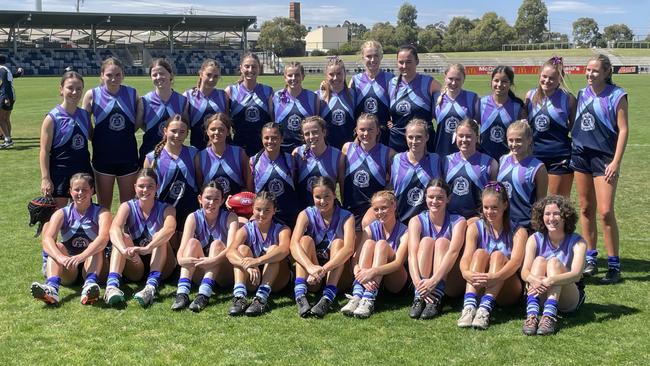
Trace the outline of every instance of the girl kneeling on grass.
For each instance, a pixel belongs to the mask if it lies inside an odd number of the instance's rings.
[[[220,184],[213,180],[203,186],[198,198],[201,208],[190,215],[186,220],[179,250],[177,254],[177,260],[181,268],[175,300],[170,309],[179,310],[189,307],[193,312],[199,312],[206,307],[217,283],[224,285],[232,282],[232,268],[226,257],[226,244],[231,243],[238,228],[238,216],[234,213],[229,213],[222,205],[224,201],[223,189]],[[193,278],[200,281],[199,293],[190,304],[189,295]]]
[[[360,259],[354,269],[355,280],[353,284],[353,295],[349,302],[340,310],[344,315],[362,318],[368,318],[374,310],[374,302],[382,282],[385,290],[393,294],[399,293],[407,283],[408,275],[404,265],[408,252],[408,241],[407,226],[397,221],[396,212],[397,208],[396,197],[392,191],[379,191],[374,194],[371,201],[371,206],[376,218],[363,230],[361,240],[363,244],[360,254]]]
[[[348,211],[341,208],[336,202],[336,192],[334,183],[329,177],[318,177],[312,185],[314,204],[299,213],[291,241],[291,253],[296,262],[295,298],[300,316],[305,318],[310,314],[320,318],[324,317],[329,310],[337,292],[337,286],[347,261],[353,254],[355,238],[355,225],[354,216]],[[314,292],[323,280],[326,280],[322,298],[312,308],[306,297],[309,285]]]
[[[118,305],[125,302],[124,293],[119,289],[121,280],[122,274],[132,281],[139,281],[147,271],[149,272],[144,289],[135,294],[134,298],[144,307],[151,305],[155,296],[160,282],[171,274],[175,266],[173,255],[169,241],[174,234],[176,227],[175,210],[173,206],[164,203],[156,199],[157,181],[157,175],[153,169],[145,168],[138,173],[135,185],[135,198],[121,204],[113,221],[110,231],[110,237],[114,247],[112,252],[106,290],[104,297],[105,302],[111,305]]]
[[[537,232],[530,236],[527,242],[523,266],[521,272],[522,278],[527,284],[527,317],[523,327],[523,333],[527,335],[546,335],[555,333],[558,311],[565,312],[575,312],[585,301],[584,285],[582,281],[582,272],[585,265],[586,249],[586,244],[581,236],[575,233],[577,214],[569,199],[558,195],[551,195],[539,201],[533,206],[532,219],[532,225]],[[540,311],[540,302],[544,302],[542,317],[538,319]]]
[[[277,291],[282,289],[289,283],[290,277],[289,266],[286,259],[290,251],[291,230],[286,226],[274,220],[277,205],[275,196],[267,191],[262,191],[257,194],[254,202],[252,219],[237,231],[233,243],[227,248],[227,258],[234,267],[235,283],[233,293],[233,303],[229,311],[230,316],[242,315],[253,316],[261,315],[268,310],[267,302],[273,288]],[[247,288],[254,288],[258,288],[256,294],[250,306],[247,299]]]
[[[77,173],[72,176],[69,183],[70,187],[69,192],[73,202],[54,213],[44,231],[42,242],[43,247],[48,256],[46,270],[47,280],[45,284],[35,282],[30,286],[33,297],[50,305],[58,305],[59,301],[58,291],[60,284],[71,285],[79,276],[81,270],[84,274],[84,282],[81,294],[81,303],[85,305],[92,305],[99,297],[100,289],[97,283],[104,261],[104,251],[109,239],[109,228],[111,224],[111,216],[109,211],[92,202],[92,196],[94,192],[94,185],[92,176],[86,173]],[[57,235],[61,233],[61,242],[57,242]]]
[[[522,263],[527,235],[526,229],[510,220],[510,206],[506,188],[501,182],[489,182],[482,194],[482,214],[480,219],[470,224],[467,229],[466,242],[460,265],[463,276],[467,282],[463,309],[458,322],[459,327],[473,327],[479,329],[488,329],[490,313],[495,304],[512,304],[521,298],[522,290],[522,284],[517,272]],[[479,303],[477,297],[479,293],[483,293]]]
[[[410,219],[408,227],[409,236],[408,247],[409,255],[408,259],[410,275],[415,289],[414,300],[409,313],[410,318],[430,319],[440,313],[445,292],[445,282],[448,275],[456,261],[465,239],[466,221],[462,216],[448,213],[447,209],[450,193],[449,186],[441,179],[432,179],[425,189],[425,196],[428,209]]]

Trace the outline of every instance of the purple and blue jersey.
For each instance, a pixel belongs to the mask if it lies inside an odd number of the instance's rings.
[[[570,272],[574,255],[573,250],[575,245],[583,240],[579,234],[575,233],[567,235],[559,246],[555,247],[548,236],[539,232],[533,234],[536,244],[536,256],[540,256],[548,260],[556,257]]]
[[[501,251],[510,260],[513,248],[513,241],[515,233],[521,227],[512,221],[510,224],[510,231],[508,232],[502,231],[496,238],[490,224],[483,219],[481,219],[475,222],[477,229],[477,238],[476,249],[483,249],[490,255],[496,251]]]
[[[252,168],[255,191],[257,193],[264,190],[270,192],[275,196],[277,204],[275,218],[277,220],[283,224],[292,227],[299,212],[299,205],[294,180],[295,164],[291,155],[287,153],[280,153],[275,160],[271,160],[265,152],[257,155],[250,158],[250,163]]]
[[[270,246],[275,245],[279,245],[280,240],[279,237],[280,232],[287,226],[275,221],[272,222],[267,233],[266,238],[264,238],[259,228],[257,220],[251,220],[244,225],[247,235],[247,239],[245,243],[250,248],[253,253],[255,258],[257,258],[265,254]]]
[[[480,101],[480,151],[489,155],[497,161],[501,156],[509,152],[507,144],[507,129],[510,124],[518,119],[522,109],[522,105],[510,98],[501,106],[497,105],[492,95],[484,96]]]
[[[224,90],[213,89],[209,95],[205,96],[200,89],[196,88],[186,90],[183,94],[187,100],[188,104],[188,110],[191,136],[190,137],[190,144],[200,150],[204,149],[207,145],[207,137],[205,132],[204,121],[217,112],[226,113],[226,96]]]
[[[435,107],[435,117],[437,122],[437,126],[435,138],[435,146],[434,151],[441,156],[445,156],[458,151],[457,147],[454,140],[454,134],[459,123],[466,118],[472,119],[476,119],[479,114],[479,98],[477,94],[470,91],[462,90],[454,100],[446,94],[442,95],[440,103],[437,103]]]
[[[202,208],[193,212],[195,223],[194,238],[198,240],[201,244],[202,248],[208,247],[213,241],[218,240],[227,245],[228,229],[228,221],[229,211],[223,208],[219,209],[219,213],[217,219],[213,225],[210,225],[207,220],[204,210]]]
[[[269,106],[269,100],[273,94],[273,88],[262,84],[256,84],[254,90],[249,90],[241,83],[237,83],[229,86],[230,98],[230,115],[232,119],[234,132],[233,139],[233,144],[244,148],[248,156],[252,156],[263,148],[261,140],[261,131],[264,124],[273,120]]]
[[[320,100],[320,115],[326,122],[327,132],[326,137],[328,145],[333,146],[338,149],[341,149],[345,142],[353,141],[354,136],[354,132],[356,125],[356,121],[354,117],[354,113],[355,97],[354,90],[346,87],[339,93],[331,90],[329,94],[329,101],[324,100],[323,91],[319,90],[317,93]]]
[[[459,214],[467,218],[479,215],[481,204],[481,195],[482,191],[490,179],[490,166],[493,159],[488,155],[478,152],[473,155],[467,160],[463,159],[462,154],[458,152],[446,156],[443,160],[443,171],[447,183],[451,189],[450,201],[448,205],[448,210],[452,213]]]
[[[532,207],[536,200],[537,196],[537,189],[535,179],[537,172],[544,165],[541,161],[531,155],[519,162],[515,162],[512,156],[509,154],[503,156],[500,161],[499,170],[497,177],[498,181],[503,183],[508,194],[510,206],[510,219],[517,224],[526,228],[530,228],[530,223],[532,211]]]
[[[93,102],[91,106],[95,124],[93,135],[93,164],[113,164],[138,163],[137,141],[135,135],[136,112],[137,104],[135,88],[122,85],[116,95],[111,94],[104,84],[92,89]]]
[[[438,154],[432,153],[425,153],[424,157],[418,162],[414,164],[409,161],[407,152],[396,154],[393,158],[390,177],[392,186],[397,200],[397,216],[399,221],[406,222],[412,217],[418,214],[426,208],[425,195],[425,189],[430,180],[442,177],[441,160]]]
[[[232,145],[227,145],[221,157],[217,155],[210,146],[199,152],[199,161],[204,182],[216,181],[222,188],[224,196],[236,194],[244,190],[246,183],[244,180],[241,162],[241,157],[244,152],[242,148]]]
[[[147,246],[153,237],[164,225],[164,212],[168,205],[160,201],[156,200],[149,215],[145,218],[138,199],[132,199],[127,202],[129,209],[129,213],[125,227],[125,231],[131,238],[136,246]]]
[[[390,110],[390,97],[388,92],[390,79],[394,78],[394,74],[384,71],[380,71],[372,80],[365,71],[352,76],[350,88],[355,90],[356,96],[354,111],[354,119],[357,120],[362,113],[369,113],[375,115],[378,119],[382,132],[380,138],[380,142],[384,144],[388,144],[388,139],[387,122],[391,119]]]
[[[89,113],[85,110],[78,107],[72,116],[68,114],[62,106],[58,105],[47,114],[53,119],[53,129],[54,133],[52,141],[49,160],[50,164],[51,175],[62,176],[70,176],[79,172],[83,172],[92,173],[88,148],[88,141],[90,136],[91,126]]]
[[[421,225],[421,238],[428,237],[435,239],[443,238],[451,240],[454,227],[459,223],[465,221],[465,220],[462,216],[445,212],[445,218],[440,230],[436,229],[432,221],[428,210],[425,210],[419,213],[417,217]]]
[[[539,104],[534,104],[532,101],[537,92],[536,88],[529,92],[528,115],[528,120],[533,132],[533,155],[539,158],[568,157],[571,152],[571,141],[569,123],[570,114],[569,107],[570,95],[565,91],[558,88],[554,94],[549,98],[542,98]]]
[[[329,224],[326,224],[319,209],[314,206],[307,207],[304,211],[307,214],[308,224],[305,230],[305,235],[310,236],[316,245],[316,252],[324,252],[330,249],[331,242],[337,239],[343,239],[344,235],[344,225],[347,220],[352,214],[350,212],[335,205]]]
[[[435,136],[431,122],[433,118],[433,103],[434,97],[429,92],[434,79],[427,75],[417,74],[414,79],[407,83],[400,77],[394,77],[389,84],[390,110],[393,126],[390,130],[389,142],[388,146],[399,152],[405,152],[408,148],[405,136],[407,124],[414,118],[418,118],[423,120],[427,123],[429,136],[429,140],[427,146],[427,151],[433,151]]]
[[[346,156],[343,202],[343,207],[354,213],[356,217],[360,216],[362,217],[370,206],[370,199],[375,192],[385,189],[387,181],[387,177],[389,162],[389,155],[390,149],[384,145],[377,143],[370,151],[366,151],[355,142],[349,143]]]
[[[151,91],[141,98],[144,112],[144,133],[141,146],[139,150],[140,158],[143,162],[145,156],[154,149],[157,144],[161,141],[164,135],[164,126],[166,121],[172,116],[176,114],[182,114],[187,101],[184,96],[174,91],[172,93],[167,101],[163,101],[155,91]]]
[[[275,117],[275,122],[279,124],[282,135],[282,142],[281,147],[283,152],[290,153],[302,143],[303,139],[301,131],[301,123],[304,118],[320,114],[316,110],[318,97],[314,92],[304,89],[300,93],[297,97],[293,97],[288,90],[283,89],[274,93],[273,98],[273,105]]]
[[[300,203],[303,208],[313,205],[312,184],[315,179],[322,176],[331,178],[335,184],[338,179],[338,165],[341,158],[341,150],[328,145],[326,149],[320,156],[316,156],[312,149],[306,150],[306,145],[301,145],[297,150],[298,155],[295,159],[298,174],[297,185],[297,192],[299,197]]]
[[[62,208],[64,217],[60,232],[62,243],[70,256],[78,255],[88,248],[90,243],[96,239],[99,233],[99,215],[102,207],[92,202],[86,211],[82,216],[76,209],[73,202]]]
[[[407,226],[399,221],[395,223],[392,231],[388,237],[386,237],[382,223],[378,220],[375,220],[370,223],[368,227],[371,233],[370,239],[375,241],[386,240],[392,249],[393,251],[397,251],[400,245],[400,240],[407,230]]]

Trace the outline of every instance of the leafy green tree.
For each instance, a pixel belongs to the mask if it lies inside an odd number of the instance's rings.
[[[443,49],[447,51],[460,51],[471,50],[473,44],[469,33],[475,28],[475,23],[466,17],[454,17],[447,26],[447,30],[443,42]]]
[[[305,43],[303,40],[307,33],[307,29],[303,25],[299,24],[293,19],[282,17],[277,17],[272,20],[263,22],[260,29],[260,34],[258,42],[259,47],[267,51],[272,51],[281,56],[294,56],[303,55],[305,51]]]
[[[428,25],[422,30],[418,34],[418,44],[425,49],[430,52],[437,52],[441,51],[443,44],[443,40],[445,36],[446,28],[445,24],[442,21],[437,23]]]
[[[548,14],[547,8],[543,1],[539,0],[524,0],[518,10],[518,15],[514,27],[517,34],[518,41],[522,43],[539,43],[543,41],[546,30],[546,25]]]
[[[472,31],[470,33],[476,47],[481,50],[500,50],[503,44],[511,43],[515,38],[515,31],[507,22],[503,17],[499,17],[495,12],[486,12]]]
[[[418,28],[416,21],[417,19],[417,10],[414,6],[407,2],[404,2],[401,6],[398,12],[397,17],[397,26],[405,26],[413,28]]]
[[[380,22],[373,25],[372,29],[366,33],[365,32],[364,38],[367,40],[374,40],[380,42],[384,48],[390,45],[395,46],[394,37],[395,31],[395,27],[388,22],[382,23]]]
[[[597,22],[592,18],[584,17],[579,18],[572,24],[573,28],[573,34],[574,42],[581,46],[593,46],[597,45],[601,38],[601,34],[599,32],[599,28]]]
[[[616,24],[607,26],[603,30],[603,40],[606,42],[610,41],[617,42],[622,42],[626,41],[629,42],[633,40],[634,35],[631,29],[627,25],[623,24]]]
[[[354,40],[357,39],[362,39],[365,33],[368,32],[368,28],[363,24],[359,23],[351,22],[349,20],[345,20],[342,25],[343,27],[347,27],[348,29],[348,41]]]

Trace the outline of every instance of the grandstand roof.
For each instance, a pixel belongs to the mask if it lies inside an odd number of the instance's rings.
[[[9,28],[19,24],[20,28],[48,28],[87,29],[94,25],[96,29],[115,29],[148,30],[167,31],[171,27],[176,31],[229,31],[245,29],[257,21],[256,16],[225,16],[169,14],[133,14],[99,13],[46,12],[30,11],[1,11],[0,16],[0,27]]]

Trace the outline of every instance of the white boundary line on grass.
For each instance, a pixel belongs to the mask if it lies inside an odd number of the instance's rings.
[[[650,144],[627,144],[628,147],[650,147]]]

